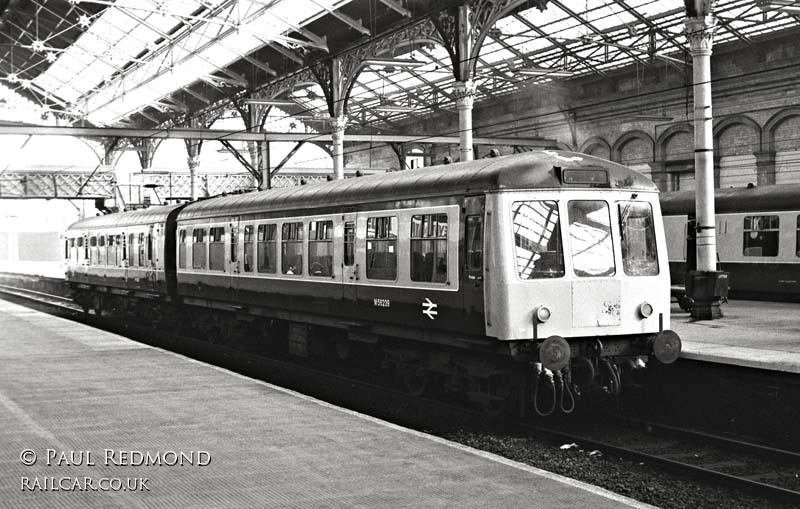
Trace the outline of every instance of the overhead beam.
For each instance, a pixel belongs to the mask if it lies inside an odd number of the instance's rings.
[[[0,135],[26,135],[136,138],[247,141],[331,142],[331,133],[289,133],[267,132],[256,133],[227,130],[178,128],[163,129],[108,128],[59,126],[5,125],[0,127]],[[379,143],[410,143],[419,142],[441,144],[458,144],[459,136],[375,134],[347,134],[348,143],[374,142]],[[475,137],[474,143],[480,145],[493,145],[524,146],[546,148],[555,148],[555,141],[542,138],[490,137]]]
[[[411,17],[412,15],[410,11],[402,6],[399,1],[395,0],[379,0],[381,3],[405,17]]]

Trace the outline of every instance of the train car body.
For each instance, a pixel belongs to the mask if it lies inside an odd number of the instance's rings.
[[[182,205],[152,208],[117,214],[103,215],[85,219],[72,224],[63,237],[66,261],[66,280],[82,288],[112,293],[139,292],[143,295],[166,297],[174,293],[175,261],[174,227],[176,216]]]
[[[730,273],[729,297],[791,301],[800,301],[800,184],[721,189],[715,190],[717,249],[720,268]],[[660,195],[665,228],[668,241],[670,270],[673,283],[682,284],[686,273],[688,220],[695,215],[695,191],[679,191]]]
[[[450,378],[450,387],[465,378],[485,381],[471,383],[473,395],[493,377],[502,379],[507,387],[476,397],[491,401],[508,395],[507,381],[515,377],[502,362],[516,363],[515,374],[532,362],[554,371],[567,370],[571,360],[583,364],[584,384],[594,383],[602,366],[619,389],[619,366],[653,354],[665,363],[676,360],[681,340],[669,329],[669,272],[657,190],[650,180],[623,166],[582,154],[545,150],[516,155],[352,179],[207,199],[178,208],[153,209],[148,224],[142,212],[118,214],[129,219],[93,218],[74,225],[67,234],[69,243],[76,236],[131,234],[154,231],[159,255],[152,269],[163,300],[180,306],[179,317],[216,328],[220,322],[286,323],[289,353],[306,357],[325,350],[320,344],[333,341],[339,357],[346,357],[351,344],[377,345],[385,359],[413,378],[433,373]],[[130,273],[108,271],[102,280],[78,258],[67,279],[81,285],[77,296],[101,308],[91,297],[102,286],[132,287]]]

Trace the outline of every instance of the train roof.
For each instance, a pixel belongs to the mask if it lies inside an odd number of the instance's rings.
[[[645,176],[625,166],[584,154],[555,150],[537,150],[525,153],[453,164],[428,167],[286,188],[281,188],[204,200],[188,205],[178,216],[179,221],[223,216],[240,215],[268,211],[281,211],[313,208],[323,206],[343,206],[369,202],[377,202],[510,189],[560,189],[570,187],[561,183],[554,167],[566,169],[607,169],[611,189],[627,189],[641,191],[656,191],[654,184]]]
[[[155,206],[144,209],[126,212],[107,214],[84,219],[70,225],[69,230],[87,230],[102,229],[159,223],[165,223],[170,213],[179,208],[185,206],[185,204],[179,204],[177,205]]]
[[[715,189],[715,213],[752,212],[790,210],[800,210],[800,184],[785,184],[783,185],[772,185]],[[689,215],[695,212],[695,190],[687,191],[665,192],[660,195],[662,215]]]

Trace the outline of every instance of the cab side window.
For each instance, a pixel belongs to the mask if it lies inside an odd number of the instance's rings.
[[[471,215],[466,217],[465,243],[466,255],[465,269],[469,272],[481,272],[483,267],[483,218],[479,215]]]

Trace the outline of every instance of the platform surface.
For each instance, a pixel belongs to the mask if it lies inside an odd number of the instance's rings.
[[[605,490],[350,411],[302,395],[77,323],[0,300],[0,507],[98,507],[121,506],[148,507],[534,507],[551,508],[584,507],[647,507],[640,503]],[[119,478],[127,488],[127,478],[147,478],[147,491],[45,491],[40,488],[65,484],[70,489],[75,479],[92,478],[93,486],[119,486],[102,478]],[[169,451],[196,452],[186,465],[130,465],[143,459],[129,452],[125,461],[119,451],[150,453],[150,461],[175,462]],[[32,467],[22,464],[23,450],[33,450],[39,458]],[[90,451],[92,464],[78,455],[77,451]],[[66,466],[60,452],[67,452],[66,461],[84,464]],[[106,449],[116,452],[107,466]]]
[[[693,321],[687,312],[680,310],[676,304],[672,306],[671,328],[679,334],[683,343],[682,358],[795,373],[800,373],[800,304],[758,301],[732,300],[722,305],[723,318],[714,320]]]

